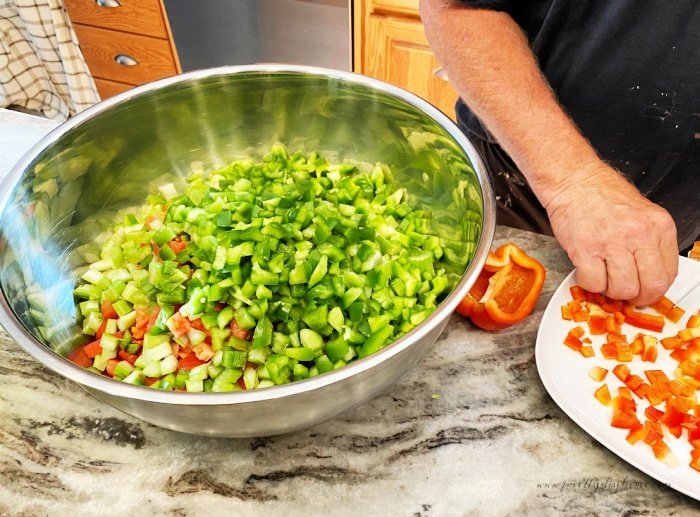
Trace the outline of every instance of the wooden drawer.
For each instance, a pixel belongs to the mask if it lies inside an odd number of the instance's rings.
[[[178,73],[177,65],[168,40],[98,28],[75,23],[74,28],[80,44],[81,49],[91,73],[96,78],[103,79],[136,85],[173,75]],[[119,56],[126,56],[134,59],[136,63],[130,66],[116,62]]]
[[[130,89],[134,87],[133,85],[118,82],[95,78],[94,81],[101,98],[103,100],[122,92]]]
[[[167,24],[164,18],[160,0],[64,0],[66,9],[72,21],[76,23],[162,38],[169,38]]]

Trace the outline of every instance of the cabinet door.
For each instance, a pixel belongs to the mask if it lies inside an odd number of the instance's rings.
[[[451,118],[455,117],[454,106],[458,96],[448,82],[428,44],[420,21],[416,20],[404,19],[381,15],[372,14],[367,17],[366,40],[363,72],[368,75],[402,87],[428,100]]]
[[[384,10],[392,13],[405,14],[411,16],[419,16],[419,0],[371,0],[373,10]]]

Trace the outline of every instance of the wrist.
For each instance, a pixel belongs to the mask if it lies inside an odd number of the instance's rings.
[[[621,181],[627,183],[618,172],[593,153],[593,155],[575,155],[562,159],[555,159],[544,165],[533,174],[527,176],[533,191],[544,208],[549,211],[551,207],[567,199],[578,195],[582,190],[587,191],[600,188],[604,185],[609,185]]]
[[[612,203],[626,205],[636,198],[644,198],[634,186],[619,172],[604,162],[599,160],[598,163],[591,163],[586,166],[575,167],[574,171],[561,179],[556,185],[552,185],[543,196],[542,204],[550,217],[560,210],[566,210],[573,206],[595,206],[600,203],[608,204]]]
[[[604,177],[611,174],[617,176],[617,172],[601,160],[593,148],[568,118],[551,117],[544,126],[547,130],[534,131],[532,127],[518,137],[502,142],[519,168],[527,179],[530,186],[542,205],[546,208],[561,193],[572,187],[577,187],[590,181],[592,177]]]

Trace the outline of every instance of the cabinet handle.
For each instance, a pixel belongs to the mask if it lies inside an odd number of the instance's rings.
[[[135,66],[139,64],[137,60],[134,58],[128,55],[124,54],[119,54],[114,57],[114,60],[119,64],[125,66]]]
[[[116,8],[121,6],[121,3],[117,0],[95,0],[95,2],[99,7],[110,8]]]
[[[442,67],[438,67],[434,69],[433,68],[432,74],[437,78],[446,82],[449,82],[449,78],[447,74],[443,69]]]

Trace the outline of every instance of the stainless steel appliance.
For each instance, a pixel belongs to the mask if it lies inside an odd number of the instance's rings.
[[[165,6],[182,66],[184,71],[226,65],[238,65],[264,62],[289,63],[316,66],[352,71],[351,0],[165,0]]]
[[[376,396],[418,362],[445,327],[454,310],[475,281],[487,257],[495,229],[495,201],[483,164],[472,144],[452,121],[424,100],[394,86],[349,72],[285,65],[258,65],[197,71],[157,81],[117,95],[73,117],[38,142],[10,172],[0,186],[0,324],[28,352],[55,372],[79,383],[98,398],[131,415],[173,430],[216,436],[258,436],[290,432],[325,420]],[[189,393],[167,392],[122,383],[87,371],[61,356],[83,340],[72,292],[85,261],[95,260],[99,237],[115,218],[117,210],[141,205],[148,192],[162,183],[181,180],[194,160],[206,169],[219,167],[244,154],[258,157],[277,141],[304,152],[316,150],[340,160],[390,163],[395,181],[406,186],[411,202],[421,205],[439,225],[434,229],[448,241],[459,245],[461,257],[471,258],[454,290],[424,322],[386,348],[332,372],[290,384],[257,390],[228,393]]]

